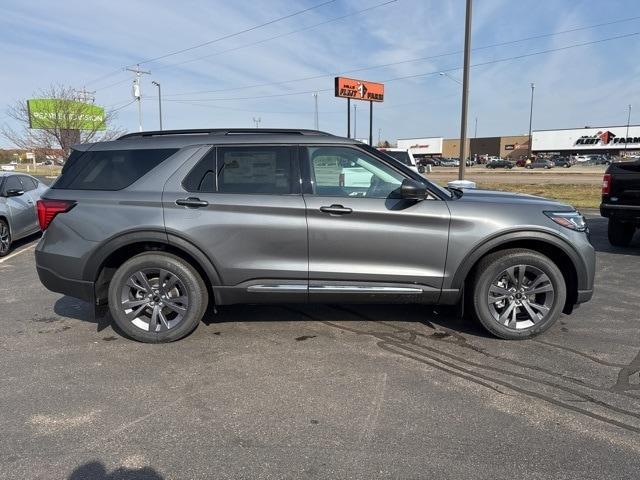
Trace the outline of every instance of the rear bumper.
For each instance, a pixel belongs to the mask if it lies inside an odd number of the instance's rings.
[[[48,290],[80,299],[95,304],[94,283],[92,282],[66,278],[55,273],[51,270],[40,265],[36,265],[38,275],[41,282]]]
[[[602,202],[600,206],[600,210],[601,216],[608,218],[614,217],[614,218],[623,220],[634,221],[640,223],[640,205],[634,205],[614,204]]]

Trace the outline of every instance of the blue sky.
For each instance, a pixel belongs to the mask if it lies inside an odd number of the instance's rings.
[[[348,76],[386,82],[385,103],[374,107],[374,140],[381,128],[383,140],[419,136],[453,137],[459,135],[460,85],[436,73],[444,69],[454,78],[461,78],[465,0],[399,0],[383,5],[387,0],[338,0],[291,18],[193,50],[141,65],[153,73],[142,78],[144,129],[157,129],[157,91],[150,81],[162,83],[164,128],[252,127],[254,117],[261,117],[261,127],[313,128],[313,90],[319,90],[319,128],[342,135],[346,133],[346,101],[332,97],[333,75],[353,70]],[[8,122],[3,107],[17,99],[28,98],[53,82],[96,91],[96,103],[115,109],[131,101],[131,75],[121,67],[205,42],[323,3],[323,0],[241,2],[184,0],[180,2],[111,0],[107,2],[4,0],[0,26],[2,73],[0,77],[0,123]],[[530,83],[535,81],[534,129],[625,124],[628,104],[634,105],[631,123],[640,123],[640,34],[614,40],[475,67],[471,70],[469,134],[473,135],[474,117],[478,117],[478,136],[521,134],[528,130]],[[639,32],[640,3],[636,0],[518,0],[474,0],[473,47],[481,47],[546,34],[559,34],[473,51],[472,63],[477,64]],[[138,119],[135,104],[120,108],[116,123],[126,130],[137,131]],[[358,138],[368,134],[368,105],[358,104]],[[559,32],[621,20],[627,21],[564,33]],[[365,9],[369,11],[332,20]],[[294,82],[272,85],[289,79]]]

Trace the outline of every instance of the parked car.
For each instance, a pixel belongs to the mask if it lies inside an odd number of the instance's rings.
[[[495,160],[490,162],[486,164],[486,168],[494,169],[498,168],[511,169],[514,167],[514,164],[508,160],[501,159],[499,160]]]
[[[309,302],[324,303],[355,303],[389,302],[454,305],[466,301],[483,326],[495,335],[507,339],[529,338],[548,329],[560,316],[592,297],[596,253],[588,240],[584,218],[573,207],[539,197],[480,190],[439,187],[411,169],[366,144],[312,130],[272,130],[259,128],[168,131],[131,133],[113,141],[75,146],[60,176],[37,204],[43,236],[35,249],[36,266],[40,280],[49,289],[99,305],[108,304],[113,320],[126,335],[143,342],[166,342],[182,338],[196,328],[209,305]],[[351,185],[349,169],[365,169],[370,176],[368,185]]]
[[[410,150],[406,149],[396,148],[377,148],[381,151],[393,158],[399,161],[413,170],[419,173],[424,173],[425,170],[423,165],[418,165],[413,155]]]
[[[38,232],[40,230],[36,208],[36,202],[48,188],[36,178],[24,174],[6,173],[0,172],[0,257],[5,256],[9,253],[13,242]]]
[[[587,165],[608,165],[612,163],[611,157],[610,157],[603,155],[592,155],[587,162],[584,163]]]
[[[566,168],[570,168],[575,162],[569,157],[561,156],[555,156],[550,158],[550,161],[552,161],[554,165],[554,166]]]
[[[455,158],[443,158],[440,162],[440,166],[449,167],[458,167],[459,165],[459,159]]]
[[[625,247],[630,244],[636,230],[640,225],[640,159],[632,162],[618,162],[610,164],[603,177],[602,192],[602,199],[600,210],[602,216],[608,218],[608,239],[612,245]]]
[[[532,169],[538,168],[542,168],[549,169],[554,167],[556,165],[551,160],[538,158],[534,160],[530,163],[526,165],[525,164],[525,168]]]
[[[585,163],[589,161],[591,157],[590,155],[577,155],[572,158],[574,158],[576,163],[581,164]]]

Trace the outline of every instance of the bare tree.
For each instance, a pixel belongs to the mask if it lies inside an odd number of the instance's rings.
[[[73,88],[55,84],[34,94],[35,98],[62,100],[58,102],[51,102],[46,113],[46,128],[34,129],[30,128],[30,122],[29,111],[26,100],[22,99],[7,107],[7,116],[13,119],[18,125],[14,128],[5,123],[0,128],[0,135],[19,148],[35,151],[49,150],[58,148],[62,150],[65,160],[68,156],[73,144],[93,141],[108,140],[115,138],[123,133],[122,129],[109,127],[116,117],[116,111],[106,111],[104,121],[89,122],[90,128],[87,128],[86,116],[89,112],[90,107],[85,103],[77,101],[78,97],[76,92]]]

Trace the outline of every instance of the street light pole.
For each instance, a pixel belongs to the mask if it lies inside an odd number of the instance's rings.
[[[469,82],[469,72],[471,48],[471,34],[472,12],[472,0],[466,0],[465,36],[464,60],[463,75],[463,82],[461,122],[460,148],[459,169],[459,179],[463,181],[465,174],[466,161],[467,151],[466,139],[467,129],[467,114],[468,104]]]
[[[160,83],[156,81],[152,81],[153,85],[157,86],[158,90],[158,96],[159,116],[159,128],[161,132],[163,130],[162,117],[162,102],[161,91],[161,87]]]
[[[356,139],[357,139],[357,104],[354,104],[353,108],[354,110],[354,129],[353,138]]]
[[[625,158],[626,156],[627,144],[627,140],[629,136],[630,117],[631,115],[632,106],[630,103],[628,106],[628,117],[626,129],[625,144],[624,148],[625,152]]]
[[[530,109],[529,132],[529,147],[528,158],[531,159],[532,155],[532,118],[534,99],[534,94],[535,84],[531,82],[531,94]]]
[[[318,107],[318,92],[314,92],[313,95],[315,104],[314,119],[314,126],[315,130],[319,130],[319,126]]]

